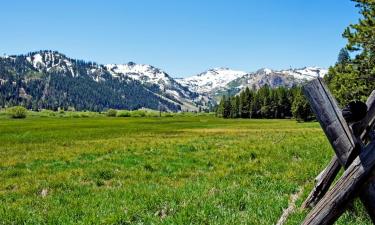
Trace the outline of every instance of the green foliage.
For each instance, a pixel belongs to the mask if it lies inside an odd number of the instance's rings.
[[[351,59],[350,60],[350,56],[348,50],[344,48],[342,48],[339,53],[338,57],[337,64],[345,65],[349,63]]]
[[[159,117],[160,116],[160,112],[155,110],[147,110],[146,113],[146,117]],[[163,114],[167,114],[169,113],[165,113]]]
[[[51,110],[47,110],[45,109],[40,112],[40,116],[45,117],[54,117],[58,114],[57,113]]]
[[[11,107],[7,109],[7,112],[10,117],[16,119],[21,119],[26,118],[27,114],[27,109],[23,108],[25,107],[19,106],[13,106],[15,107]]]
[[[167,117],[172,117],[175,116],[171,113],[165,113],[164,116]]]
[[[327,82],[329,83],[329,87],[333,95],[335,96],[342,107],[346,105],[351,101],[356,100],[360,100],[365,102],[370,93],[372,89],[370,84],[364,79],[361,79],[361,76],[358,70],[355,69],[353,64],[349,64],[345,65],[336,65],[335,67],[331,67],[329,71],[329,77],[325,78],[330,80]]]
[[[136,111],[131,111],[131,116],[134,117],[146,117],[146,111],[142,110],[134,110]]]
[[[131,117],[131,112],[127,110],[119,110],[117,113],[117,117]]]
[[[254,91],[247,88],[238,95],[230,97],[223,96],[216,112],[218,117],[229,118],[257,118],[280,119],[292,117],[292,104],[297,94],[300,94],[301,90],[297,87],[289,89],[282,87],[272,89],[267,86],[265,86],[256,91]],[[306,110],[307,115],[304,115],[303,120],[308,120],[312,118],[312,114],[310,110]],[[304,104],[308,103],[305,100]],[[307,109],[309,109],[308,104]]]
[[[95,81],[92,76],[88,71],[92,70],[94,63],[80,60],[71,59],[59,53],[50,51],[31,52],[27,55],[18,55],[11,58],[0,57],[0,78],[2,81],[0,87],[0,107],[2,108],[21,105],[28,109],[36,111],[43,109],[47,109],[55,111],[59,109],[69,110],[69,108],[79,111],[88,110],[98,112],[103,111],[108,108],[134,110],[142,108],[158,109],[161,104],[170,110],[175,111],[179,111],[182,107],[150,91],[139,82],[134,80],[122,79],[118,79],[114,77],[106,70],[102,70],[98,76],[104,79],[100,82]],[[73,72],[80,75],[73,77],[70,70],[63,71],[59,70],[44,70],[40,72],[36,72],[32,65],[25,58],[37,53],[43,56],[47,54],[54,54],[54,60],[59,61],[63,61],[67,60],[72,63]]]
[[[109,109],[108,111],[107,109],[106,115],[109,117],[116,117],[117,113],[117,110],[113,109]]]
[[[346,48],[355,55],[354,59],[350,59],[347,52],[340,50],[339,59],[336,65],[329,69],[329,73],[326,78],[330,88],[338,101],[342,106],[353,100],[365,100],[375,88],[375,7],[375,2],[372,0],[353,0],[360,11],[361,17],[358,23],[350,25],[344,32],[342,36],[348,40]]]
[[[312,115],[311,108],[309,104],[304,95],[303,95],[301,90],[297,90],[295,94],[293,103],[291,108],[293,117],[297,119],[299,121],[310,121],[314,118]]]

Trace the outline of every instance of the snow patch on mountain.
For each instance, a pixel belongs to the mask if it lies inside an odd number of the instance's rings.
[[[317,67],[306,67],[304,68],[298,69],[280,70],[280,71],[268,69],[261,69],[253,73],[247,74],[240,78],[235,80],[228,84],[228,88],[234,89],[241,90],[247,87],[254,89],[258,89],[266,85],[270,86],[272,88],[276,88],[281,86],[290,88],[290,87],[301,84],[308,81],[318,77],[324,77],[328,72],[328,70]]]
[[[317,67],[307,67],[300,69],[296,69],[282,70],[281,73],[292,76],[297,79],[301,79],[310,80],[319,77],[324,77],[328,72],[328,70]]]
[[[52,72],[50,71],[61,72],[69,72],[73,77],[77,75],[74,71],[73,64],[70,60],[69,58],[68,58],[64,55],[54,51],[42,51],[38,52],[32,53],[26,57],[26,59],[36,70],[41,71]]]
[[[272,88],[283,86],[286,87],[291,87],[318,77],[324,77],[328,72],[328,70],[317,67],[307,67],[299,69],[277,70],[266,68],[259,69],[255,72],[248,73],[243,71],[237,71],[226,68],[212,69],[198,75],[176,80],[181,84],[187,86],[191,90],[207,96],[217,100],[221,95],[226,94],[232,95],[238,93],[242,90],[247,87],[254,89],[258,89],[266,84]]]
[[[216,89],[223,88],[230,82],[243,76],[248,73],[243,71],[233,70],[226,68],[215,68],[194,76],[181,79],[177,79],[177,82],[185,86],[189,87],[190,90],[203,94],[207,94],[211,92]]]
[[[162,89],[169,85],[171,85],[172,81],[171,77],[163,71],[157,68],[153,67],[149,65],[141,64],[136,64],[132,62],[125,64],[108,64],[104,66],[111,72],[113,76],[117,76],[120,74],[124,75],[135,80],[137,80],[143,83],[160,85]]]
[[[132,62],[125,64],[115,64],[99,65],[94,63],[71,59],[55,51],[39,51],[22,56],[28,61],[27,66],[41,72],[60,72],[65,75],[76,77],[81,75],[88,76],[96,82],[103,82],[107,79],[119,79],[124,86],[129,82],[137,81],[145,87],[146,89],[155,94],[184,107],[188,110],[195,110],[200,106],[207,106],[220,96],[224,94],[228,94],[232,95],[238,93],[246,87],[257,89],[265,85],[268,85],[273,88],[281,86],[290,87],[297,85],[317,77],[324,77],[329,71],[318,67],[307,67],[299,69],[273,70],[268,68],[264,68],[254,72],[249,72],[234,70],[227,68],[219,68],[211,69],[197,75],[185,78],[175,79],[162,70],[147,64],[137,64]],[[0,56],[2,58],[11,58],[14,56]]]
[[[138,64],[131,62],[125,64],[108,64],[104,67],[115,77],[127,77],[138,81],[147,86],[151,88],[156,86],[159,90],[158,93],[166,97],[170,98],[179,103],[188,110],[197,110],[197,105],[206,105],[209,101],[207,97],[201,95],[176,81],[174,78],[170,77],[167,73],[160,69],[154,67],[150,65],[142,64]]]

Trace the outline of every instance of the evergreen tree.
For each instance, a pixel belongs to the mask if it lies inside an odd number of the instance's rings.
[[[293,88],[289,89],[281,87],[272,90],[269,86],[265,86],[256,91],[251,91],[250,89],[246,89],[238,95],[231,97],[223,96],[217,109],[217,116],[227,118],[236,118],[240,117],[247,118],[265,118],[269,119],[278,118],[289,118],[294,116],[300,120],[311,120],[313,117],[308,103],[304,97],[300,88]],[[247,117],[248,113],[246,105],[249,105],[250,109],[250,117]],[[294,112],[292,115],[292,109]]]
[[[216,110],[216,116],[221,117],[223,117],[224,111],[224,104],[226,100],[226,99],[225,95],[223,95],[218,106]]]
[[[231,103],[231,99],[229,96],[228,98],[224,98],[223,109],[223,118],[230,118],[232,109]]]
[[[343,37],[347,39],[348,43],[346,49],[356,54],[355,58],[351,60],[346,60],[347,57],[345,52],[340,53],[338,62],[335,66],[330,68],[329,73],[326,78],[330,88],[337,99],[342,106],[353,100],[360,100],[364,101],[375,87],[375,4],[374,0],[352,0],[354,1],[362,16],[358,23],[350,25],[343,33]]]
[[[348,50],[346,48],[342,48],[339,53],[338,57],[337,64],[345,65],[349,63],[350,59],[350,56]]]
[[[240,116],[240,97],[237,95],[231,98],[231,113],[230,117],[233,118],[239,118]]]
[[[303,94],[301,89],[297,89],[295,92],[294,100],[292,104],[292,108],[291,108],[294,119],[295,118],[299,121],[309,121],[313,119],[313,115],[309,104],[304,95]]]
[[[241,118],[250,118],[250,109],[252,97],[252,94],[249,88],[247,86],[245,90],[246,91],[241,92],[240,97],[240,112]]]

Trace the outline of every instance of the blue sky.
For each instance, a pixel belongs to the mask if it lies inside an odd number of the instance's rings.
[[[69,0],[60,1],[40,0],[27,1],[14,0],[1,2],[0,15],[2,32],[0,34],[0,54],[17,54],[44,49],[58,50],[70,57],[104,63],[125,63],[131,61],[157,66],[176,78],[196,74],[213,67],[227,67],[240,70],[251,71],[265,67],[276,69],[283,69],[291,67],[316,66],[328,67],[336,61],[338,52],[347,42],[340,36],[346,26],[357,21],[359,16],[353,2],[349,0],[200,0],[108,0],[99,1]]]

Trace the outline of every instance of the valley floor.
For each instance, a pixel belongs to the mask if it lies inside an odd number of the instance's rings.
[[[296,204],[298,208],[312,187],[314,178],[328,163],[333,152],[318,123],[298,123],[292,120],[226,120],[208,116],[190,117],[136,118],[52,118],[32,117],[22,120],[0,119],[0,224],[186,224],[275,224],[288,204],[291,195],[303,190]],[[341,217],[337,224],[371,224],[359,203],[352,210]],[[300,224],[307,212],[296,209],[287,220],[287,224]]]

